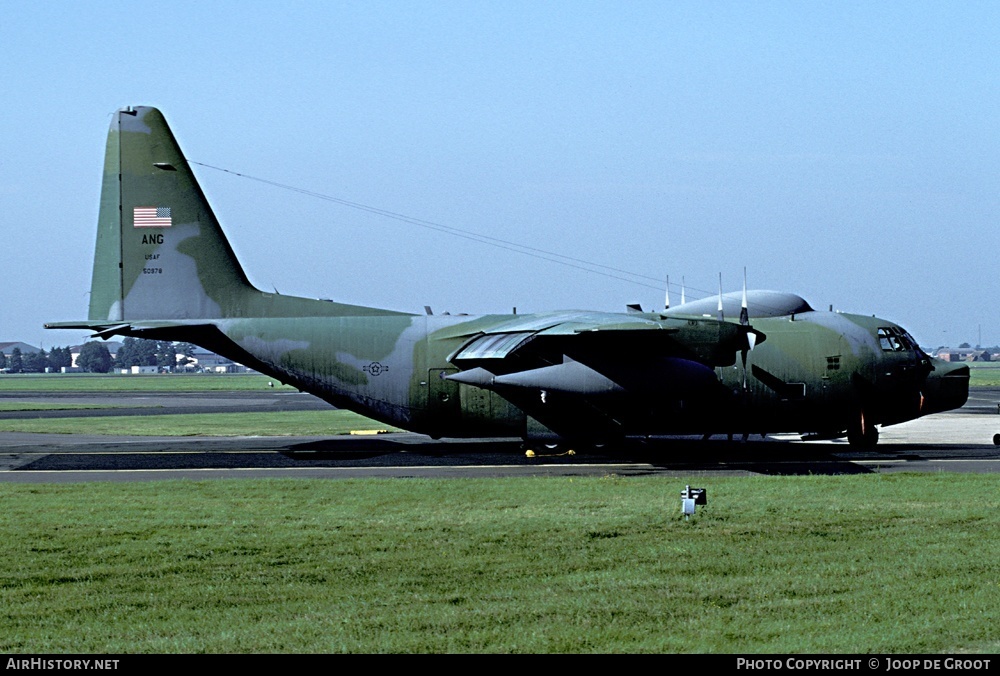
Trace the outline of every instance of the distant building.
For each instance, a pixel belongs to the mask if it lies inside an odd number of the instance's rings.
[[[118,341],[100,341],[107,349],[112,359],[115,359],[118,352],[122,345],[122,343]],[[83,345],[70,346],[70,349],[72,361],[72,369],[78,369],[77,364],[77,359],[79,356]]]
[[[128,368],[118,369],[123,374],[157,374],[161,370],[156,366],[132,366]]]
[[[35,354],[40,353],[41,349],[22,342],[0,342],[0,352],[2,352],[8,357],[10,357],[14,349],[19,349],[21,354]]]
[[[934,356],[944,361],[951,362],[984,362],[993,361],[993,356],[989,350],[974,348],[940,348]]]
[[[193,350],[190,358],[191,362],[184,367],[184,370],[209,372],[218,373],[243,373],[249,370],[244,366],[224,357],[199,347],[197,347]]]

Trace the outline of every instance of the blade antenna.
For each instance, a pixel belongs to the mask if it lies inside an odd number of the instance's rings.
[[[685,292],[685,279],[682,275],[681,301],[681,305],[684,305],[686,303]]]
[[[666,281],[665,302],[664,309],[667,310],[670,308],[669,280],[669,274],[666,277]]]

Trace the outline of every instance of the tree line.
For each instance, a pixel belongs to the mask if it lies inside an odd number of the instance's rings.
[[[10,358],[0,350],[0,369],[10,373],[44,373],[48,367],[57,371],[64,367],[69,367],[72,363],[72,356],[69,346],[65,347],[53,347],[48,353],[44,349],[39,352],[22,354],[20,348],[16,347],[12,350]]]
[[[130,368],[134,366],[154,366],[165,368],[182,367],[192,362],[194,346],[189,343],[178,343],[126,337],[114,358],[105,344],[97,341],[89,341],[82,346],[75,365],[83,371],[98,373],[107,373],[116,368]],[[44,373],[48,370],[57,371],[72,365],[72,355],[69,347],[54,347],[49,351],[41,350],[37,353],[23,353],[16,346],[9,357],[0,350],[0,370],[9,373]]]

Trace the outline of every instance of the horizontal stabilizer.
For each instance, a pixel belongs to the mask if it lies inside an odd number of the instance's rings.
[[[44,328],[49,329],[80,329],[91,330],[95,332],[92,338],[100,338],[106,340],[114,335],[122,335],[130,328],[130,324],[126,323],[110,324],[106,322],[58,322],[44,324]]]
[[[217,331],[215,324],[201,320],[147,320],[122,323],[83,321],[48,323],[43,326],[47,329],[68,329],[89,330],[94,332],[93,338],[100,338],[106,340],[115,335],[160,340],[183,341],[193,341],[192,336],[196,333],[208,330]]]

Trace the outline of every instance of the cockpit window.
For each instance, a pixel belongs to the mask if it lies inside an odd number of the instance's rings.
[[[903,351],[916,349],[916,343],[909,335],[906,331],[893,327],[882,327],[877,329],[877,334],[880,346],[885,351]]]
[[[907,347],[915,350],[919,350],[919,346],[915,339],[905,330],[900,330],[901,337],[904,343]]]

